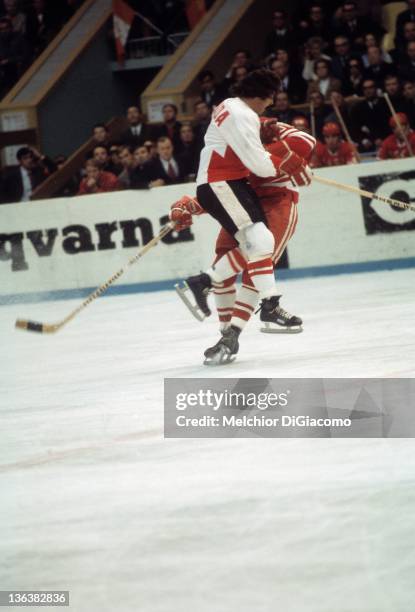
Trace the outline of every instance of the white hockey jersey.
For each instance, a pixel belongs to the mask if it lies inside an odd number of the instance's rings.
[[[232,180],[246,177],[251,173],[261,177],[276,176],[277,172],[276,164],[280,161],[265,150],[260,139],[260,123],[258,115],[244,102],[239,98],[227,98],[213,111],[212,119],[205,136],[205,145],[201,152],[200,163],[197,178],[197,185],[227,180]]]

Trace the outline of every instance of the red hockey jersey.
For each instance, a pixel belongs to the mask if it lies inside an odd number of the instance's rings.
[[[347,142],[340,142],[338,149],[334,152],[330,151],[326,145],[320,142],[317,142],[315,153],[313,157],[312,164],[313,167],[323,167],[343,165],[354,163],[355,157],[355,152],[351,144]]]
[[[392,134],[383,141],[378,153],[378,159],[382,160],[387,159],[406,158],[411,156],[407,146],[405,142],[397,139],[396,134]],[[411,130],[408,134],[407,137],[413,152],[415,153],[415,132]]]

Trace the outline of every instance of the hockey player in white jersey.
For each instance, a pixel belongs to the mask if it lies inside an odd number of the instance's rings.
[[[197,197],[203,209],[216,219],[225,230],[235,238],[240,246],[232,250],[232,257],[224,256],[205,272],[186,279],[187,285],[192,292],[199,308],[208,317],[211,313],[207,300],[207,295],[211,289],[221,287],[225,281],[236,274],[231,261],[243,263],[254,286],[262,298],[261,307],[269,320],[279,317],[279,297],[274,278],[272,255],[274,251],[274,238],[266,224],[266,219],[258,198],[246,179],[251,172],[260,177],[288,176],[295,185],[308,185],[311,180],[311,173],[305,160],[290,150],[281,157],[268,153],[261,143],[259,115],[273,102],[274,93],[278,89],[279,81],[272,72],[262,69],[251,72],[235,88],[236,97],[227,99],[214,110],[211,122],[205,136],[205,146],[202,151],[197,179]],[[238,337],[241,329],[231,325],[223,334],[219,362],[224,363],[232,358],[239,350]]]

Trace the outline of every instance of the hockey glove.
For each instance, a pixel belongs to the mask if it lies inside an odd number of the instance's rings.
[[[312,174],[311,170],[305,160],[294,152],[281,140],[281,151],[275,151],[274,154],[280,155],[282,158],[278,165],[278,170],[283,173],[288,175],[295,187],[296,186],[303,186],[311,184]]]
[[[274,118],[266,118],[260,117],[261,124],[260,131],[260,137],[263,144],[269,144],[279,137],[279,130],[277,125],[278,121]]]
[[[188,196],[184,196],[179,200],[173,204],[172,204],[169,216],[171,221],[175,222],[175,230],[181,231],[191,226],[193,222],[192,217],[194,215],[199,215],[205,212],[198,202],[196,198],[192,198]]]

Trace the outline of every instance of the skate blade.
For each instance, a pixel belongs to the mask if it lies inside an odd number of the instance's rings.
[[[206,318],[202,312],[197,305],[193,304],[189,299],[185,293],[190,290],[185,280],[181,286],[180,283],[175,284],[174,287],[178,295],[194,317],[201,322]]]
[[[263,327],[259,328],[262,333],[277,334],[297,334],[303,332],[303,327],[299,326],[285,327],[270,323],[271,322],[265,322]]]
[[[205,358],[203,364],[210,367],[214,367],[223,365],[227,365],[235,361],[236,355],[230,353],[226,347],[221,347],[218,351],[214,356]]]

